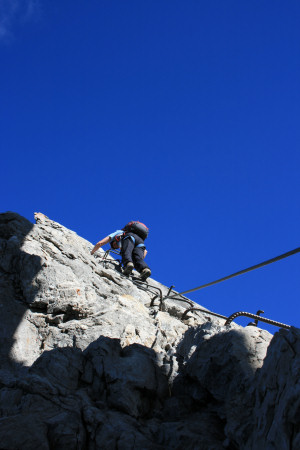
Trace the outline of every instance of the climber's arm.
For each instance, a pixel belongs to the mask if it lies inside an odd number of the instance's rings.
[[[146,257],[147,253],[148,253],[146,249],[144,249],[144,259]]]
[[[108,236],[98,242],[94,247],[91,252],[91,256],[92,255],[100,248],[104,245],[110,242],[110,236]]]

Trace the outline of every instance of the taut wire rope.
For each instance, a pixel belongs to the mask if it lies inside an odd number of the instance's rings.
[[[278,256],[265,261],[247,268],[224,277],[206,284],[181,292],[175,295],[181,295],[189,293],[214,285],[232,278],[243,274],[259,268],[269,264],[273,263],[290,256],[300,252],[300,247],[285,253]],[[168,298],[172,299],[172,296],[168,296]],[[173,296],[175,296],[174,293]]]

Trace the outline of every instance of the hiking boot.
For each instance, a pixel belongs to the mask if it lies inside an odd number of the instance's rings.
[[[151,272],[150,268],[144,268],[140,274],[140,277],[142,281],[145,281],[149,276],[150,278]]]
[[[124,275],[129,276],[131,273],[134,267],[134,264],[132,262],[128,262],[125,267],[124,270]]]

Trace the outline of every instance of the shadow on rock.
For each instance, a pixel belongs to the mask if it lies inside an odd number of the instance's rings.
[[[32,340],[27,337],[34,336],[35,331],[32,325],[32,334],[26,330],[27,339],[20,339],[18,344],[22,348],[17,348],[16,344],[15,333],[22,333],[22,320],[28,309],[28,306],[35,297],[38,291],[39,287],[34,285],[33,280],[41,269],[42,266],[40,257],[27,253],[22,250],[22,246],[26,237],[31,231],[34,225],[26,219],[15,213],[9,213],[0,214],[0,299],[1,303],[0,328],[0,347],[1,369],[11,369],[20,365],[21,361],[18,362],[18,355],[23,354],[26,360],[26,354],[31,351]]]
[[[219,437],[223,435],[224,445],[230,448],[239,448],[240,442],[244,442],[251,432],[253,398],[250,394],[256,372],[262,365],[271,336],[266,332],[252,327],[235,329],[230,329],[209,323],[195,328],[190,328],[185,334],[177,349],[177,359],[179,367],[178,376],[174,379],[172,392],[173,396],[165,405],[165,414],[174,419],[176,418],[177,411],[185,411],[188,415],[191,411],[198,412],[205,411],[213,417],[216,425],[215,430],[219,430]],[[261,336],[265,332],[265,341]],[[213,423],[210,418],[208,423]]]
[[[5,404],[0,423],[0,434],[1,448],[10,449],[20,448],[25,449],[39,448],[89,449],[106,448],[161,448],[154,440],[159,428],[153,424],[152,429],[142,427],[142,422],[155,417],[168,393],[167,379],[157,364],[155,352],[149,348],[134,344],[123,349],[118,339],[101,337],[84,351],[74,348],[63,348],[44,352],[21,378],[14,378],[12,385],[1,389],[1,405]],[[15,420],[11,420],[11,416],[20,417],[17,428]],[[122,445],[116,443],[121,440]]]

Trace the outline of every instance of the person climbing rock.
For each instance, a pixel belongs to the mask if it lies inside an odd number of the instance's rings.
[[[122,230],[118,230],[99,241],[94,247],[90,254],[93,254],[104,245],[110,243],[112,249],[120,249],[122,257],[122,261],[125,275],[129,276],[134,268],[140,273],[140,277],[144,282],[151,274],[151,270],[144,260],[147,252],[144,242],[148,235],[148,228],[140,222],[136,221],[131,221]]]

